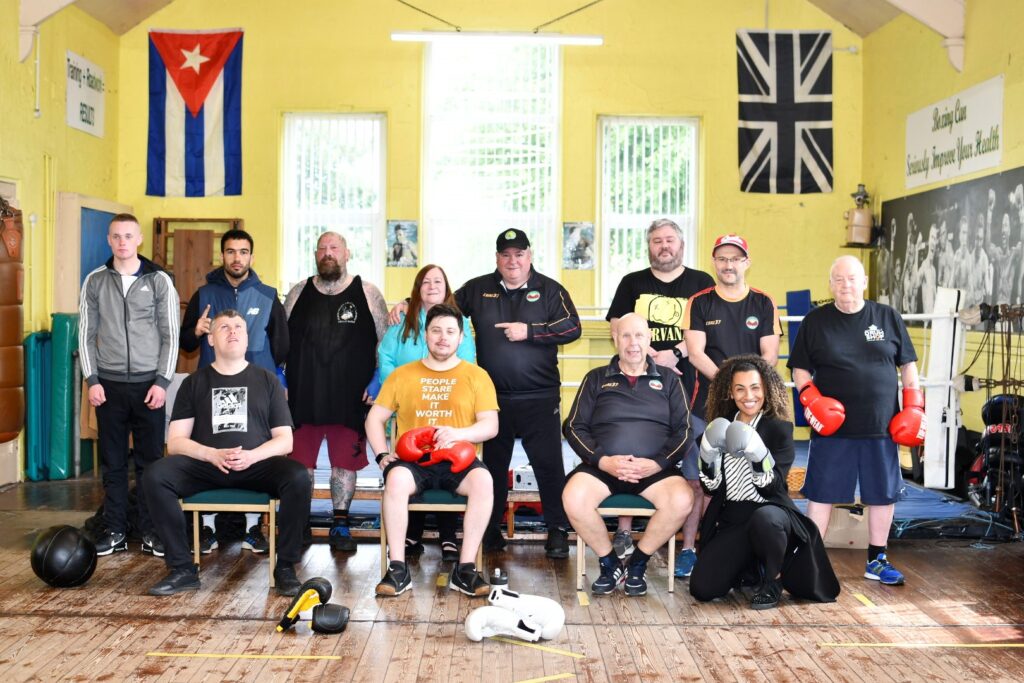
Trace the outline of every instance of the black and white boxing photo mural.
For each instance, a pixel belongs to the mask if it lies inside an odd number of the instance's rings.
[[[1024,221],[1024,166],[982,178],[883,202],[882,207],[883,232],[876,255],[876,296],[903,313],[931,313],[937,286],[961,289],[965,294],[965,307],[987,304],[1020,304],[1024,298],[1024,260],[1022,256],[1022,225]]]

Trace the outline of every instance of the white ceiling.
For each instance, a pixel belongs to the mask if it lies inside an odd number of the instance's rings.
[[[82,10],[107,26],[117,35],[121,35],[142,22],[160,9],[170,4],[174,0],[76,0],[75,5]]]

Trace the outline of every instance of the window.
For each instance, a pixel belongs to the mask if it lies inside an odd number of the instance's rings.
[[[383,282],[385,215],[385,117],[381,114],[285,114],[282,181],[283,249],[282,279],[286,288],[316,272],[314,255],[317,239],[323,231],[332,230],[344,236],[351,254],[347,270],[381,286]]]
[[[601,301],[606,305],[611,302],[616,288],[623,275],[650,266],[645,236],[647,228],[653,220],[664,217],[675,221],[683,231],[685,241],[684,262],[688,267],[695,264],[697,173],[697,123],[695,119],[600,117],[601,208],[600,213],[602,261],[601,276]]]
[[[558,276],[557,240],[560,205],[558,176],[560,109],[559,47],[521,43],[486,43],[470,40],[429,44],[425,83],[423,212],[428,260],[444,266],[453,287],[493,269],[494,240],[502,229],[520,228],[530,236],[536,270]]]

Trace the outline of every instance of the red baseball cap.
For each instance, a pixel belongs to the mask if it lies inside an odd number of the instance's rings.
[[[731,245],[743,250],[745,256],[749,254],[748,244],[746,240],[738,235],[734,234],[727,234],[717,238],[712,249],[712,256],[720,246]]]

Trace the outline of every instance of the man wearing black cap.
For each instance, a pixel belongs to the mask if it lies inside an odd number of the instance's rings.
[[[507,473],[516,436],[521,438],[538,483],[545,522],[549,530],[546,548],[548,557],[559,559],[568,557],[567,521],[561,498],[565,477],[561,453],[560,389],[561,384],[557,360],[557,346],[577,340],[581,334],[580,319],[567,291],[558,282],[533,270],[530,243],[525,233],[515,228],[501,232],[496,241],[496,271],[470,280],[454,294],[462,313],[471,318],[475,332],[479,365],[489,373],[497,389],[499,409],[499,432],[495,438],[483,444],[483,459],[494,481],[494,505],[490,524],[484,538],[484,547],[490,550],[500,550],[506,545],[498,526],[506,506],[508,483]]]

